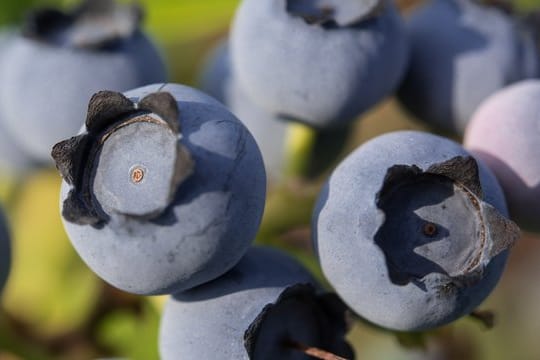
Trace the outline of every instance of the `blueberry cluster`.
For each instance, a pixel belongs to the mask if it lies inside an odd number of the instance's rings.
[[[335,295],[323,294],[308,272],[289,257],[269,249],[248,249],[259,227],[265,201],[266,181],[263,163],[257,145],[248,131],[223,105],[203,93],[183,85],[163,84],[143,87],[124,93],[102,91],[94,94],[90,101],[84,131],[53,146],[52,155],[64,180],[61,193],[64,225],[75,249],[92,270],[107,282],[124,291],[143,295],[174,294],[163,316],[161,350],[163,358],[177,359],[186,357],[211,358],[225,351],[228,358],[257,358],[270,352],[279,358],[295,358],[298,346],[304,342],[352,357],[352,352],[343,339],[346,333],[345,306]],[[198,328],[185,326],[199,318]],[[292,320],[282,325],[282,320],[290,315]]]
[[[540,59],[531,27],[498,8],[471,0],[431,0],[403,22],[393,0],[242,0],[227,41],[220,44],[201,77],[201,87],[212,96],[184,85],[167,83],[165,66],[153,44],[141,30],[142,10],[136,5],[120,5],[111,0],[87,0],[68,14],[47,8],[31,15],[20,33],[4,30],[0,40],[0,167],[23,170],[35,162],[46,162],[49,151],[62,178],[60,209],[65,230],[77,253],[98,276],[116,288],[138,295],[170,295],[162,316],[159,345],[163,359],[306,359],[308,355],[326,359],[355,358],[346,338],[351,313],[381,327],[398,331],[422,331],[442,326],[474,312],[499,282],[511,247],[520,237],[519,225],[530,231],[540,231],[540,151],[536,144],[540,129],[540,81],[530,80],[504,86],[540,74]],[[327,292],[301,264],[277,249],[251,246],[261,226],[267,195],[267,179],[281,179],[293,125],[305,126],[315,135],[307,163],[338,163],[333,155],[343,148],[354,120],[394,93],[413,115],[441,129],[465,134],[464,145],[423,131],[398,131],[378,136],[358,147],[326,175],[311,216],[311,234],[315,256],[334,293]],[[8,275],[10,250],[5,222],[0,217],[0,290]],[[313,180],[307,176],[299,184]]]

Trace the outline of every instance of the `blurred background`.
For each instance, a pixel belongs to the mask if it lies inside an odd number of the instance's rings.
[[[18,177],[4,173],[0,174],[0,198],[7,213],[12,233],[13,255],[12,271],[1,299],[0,316],[0,360],[31,359],[95,359],[99,358],[158,359],[157,336],[163,298],[134,296],[115,290],[97,278],[82,262],[72,247],[64,232],[58,211],[60,177],[54,169],[40,169]],[[525,234],[511,254],[508,266],[499,285],[481,308],[495,312],[495,327],[489,330],[476,320],[467,317],[451,325],[433,332],[418,334],[396,334],[359,322],[353,326],[350,337],[358,359],[540,359],[540,238]],[[195,86],[206,55],[226,34],[238,0],[143,0],[146,11],[145,27],[163,51],[173,81]],[[309,224],[313,202],[329,171],[310,181],[283,181],[271,185],[265,214],[257,242],[278,246],[292,253],[320,277],[320,271],[311,253]],[[341,158],[364,141],[381,133],[401,129],[427,129],[405,114],[393,99],[388,99],[357,121],[341,154]],[[77,2],[70,0],[1,0],[0,5],[0,26],[18,26],[28,8],[50,5],[69,7]],[[540,6],[540,0],[520,0],[515,3],[521,10]],[[414,5],[415,1],[403,1],[403,9]]]

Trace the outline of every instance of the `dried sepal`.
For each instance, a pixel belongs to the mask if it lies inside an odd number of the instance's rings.
[[[73,185],[83,165],[83,157],[88,144],[88,137],[84,135],[79,135],[58,143],[54,145],[51,154],[55,162],[57,168],[61,175],[68,184]]]
[[[179,124],[179,117],[180,113],[177,102],[171,94],[167,92],[158,92],[147,95],[138,102],[138,109],[145,110],[156,114],[162,118],[176,134],[181,131]]]
[[[428,168],[426,172],[445,176],[461,184],[479,198],[483,197],[479,174],[479,169],[476,160],[470,156],[458,156],[446,161],[436,164],[435,164]]]
[[[303,18],[309,25],[323,25],[336,24],[340,27],[354,26],[377,15],[384,4],[384,0],[287,0],[286,8],[289,14]]]
[[[112,91],[100,91],[92,96],[89,103],[86,121],[86,127],[89,132],[100,132],[123,116],[136,111],[133,102],[120,93]]]

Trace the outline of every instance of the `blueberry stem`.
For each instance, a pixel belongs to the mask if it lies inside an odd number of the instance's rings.
[[[484,311],[476,310],[469,314],[471,318],[481,322],[487,329],[491,329],[494,327],[495,323],[495,314],[491,311]]]
[[[351,132],[350,127],[346,127],[335,129],[324,130],[316,129],[307,125],[293,122],[291,122],[287,128],[285,147],[285,152],[286,160],[284,173],[286,178],[296,178],[312,180],[320,176],[330,169],[342,153]]]
[[[287,340],[285,344],[286,347],[291,349],[300,351],[307,355],[317,359],[324,360],[347,360],[347,359],[339,356],[327,351],[314,347],[308,346],[299,342],[291,340]]]

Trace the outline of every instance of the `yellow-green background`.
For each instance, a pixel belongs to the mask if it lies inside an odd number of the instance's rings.
[[[162,298],[146,298],[129,295],[113,289],[103,283],[81,262],[64,233],[58,213],[58,194],[60,178],[53,169],[43,169],[16,179],[8,174],[0,174],[0,197],[8,213],[13,235],[13,266],[9,281],[1,299],[0,318],[0,359],[88,359],[113,356],[134,359],[157,359],[157,335]],[[355,324],[350,336],[359,359],[511,359],[540,360],[540,239],[526,234],[511,255],[508,268],[499,286],[482,307],[496,312],[497,327],[488,331],[472,319],[462,319],[455,324],[428,334],[394,334],[360,323]],[[146,28],[165,52],[173,81],[194,84],[205,53],[225,35],[238,0],[144,0],[147,13]],[[314,182],[289,181],[273,186],[270,192],[265,215],[258,241],[286,248],[294,254],[316,273],[320,274],[309,249],[309,220],[312,205],[324,176]],[[402,129],[425,129],[402,112],[391,98],[358,121],[347,147],[348,152],[366,139],[387,131]],[[27,7],[51,4],[71,5],[75,1],[15,0],[1,0],[0,5],[0,25],[17,25]],[[521,0],[518,5],[522,9],[534,8],[536,0]]]

